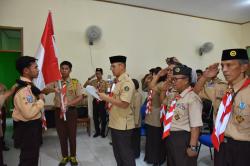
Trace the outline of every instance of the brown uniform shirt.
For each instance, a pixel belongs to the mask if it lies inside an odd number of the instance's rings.
[[[161,82],[156,85],[156,89],[153,93],[152,102],[152,112],[148,114],[146,114],[145,119],[145,123],[152,126],[157,127],[161,127],[160,118],[160,110],[161,106],[160,99],[160,94],[163,84],[163,82]]]
[[[182,131],[184,130],[190,132],[190,128],[193,127],[199,127],[203,125],[202,120],[202,104],[201,100],[197,94],[192,91],[190,91],[191,89],[191,87],[189,87],[180,94],[181,98],[176,102],[176,107],[174,111],[173,118],[170,131]]]
[[[142,95],[139,93],[141,92],[135,91],[132,101],[132,109],[134,113],[135,127],[137,128],[141,127],[141,116],[140,112],[142,104]]]
[[[212,104],[214,108],[213,116],[214,114],[214,121],[217,114],[219,106],[227,88],[227,83],[223,81],[218,78],[215,79],[207,82],[206,82],[203,88],[199,94],[200,98],[210,99],[212,102]]]
[[[93,80],[88,84],[92,86],[93,86],[98,90],[99,90],[100,93],[105,93],[106,92],[108,87],[109,87],[108,82],[104,80],[99,81],[96,79],[94,80]]]
[[[70,77],[65,81],[66,82],[62,81],[62,84],[66,83],[66,97],[68,102],[72,101],[73,100],[77,97],[83,94],[82,90],[81,85],[78,80],[74,79],[71,79]],[[61,101],[60,94],[58,93],[56,93],[54,99],[54,103],[55,107],[60,107],[61,105]],[[53,83],[48,85],[47,88],[58,88],[58,83],[56,82]]]
[[[35,120],[41,118],[41,110],[43,109],[44,105],[44,101],[40,99],[38,101],[32,92],[31,90],[31,86],[27,86],[27,87],[22,88],[17,91],[15,96],[14,99],[14,108],[12,116],[15,122],[16,121],[26,121]],[[22,77],[21,76],[21,80],[29,82],[32,82],[26,78]]]
[[[250,141],[250,101],[249,97],[250,91],[250,86],[248,85],[247,87],[239,91],[234,99],[233,105],[233,109],[226,128],[225,132],[225,136],[231,137],[232,138],[236,140],[243,141]],[[234,92],[237,92],[243,84],[244,82],[247,78],[244,79],[234,85],[233,86]]]
[[[125,73],[124,73],[118,78],[118,82],[117,82],[113,91],[113,98],[118,99],[125,102],[130,103],[130,106],[124,109],[125,108],[121,108],[115,105],[112,105],[109,115],[109,127],[114,129],[121,130],[127,130],[135,128],[134,115],[133,110],[132,112],[132,107],[131,102],[132,104],[132,98],[134,94],[135,88],[133,83],[130,77]]]

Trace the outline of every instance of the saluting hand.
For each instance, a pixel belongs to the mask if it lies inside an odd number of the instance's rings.
[[[160,77],[167,75],[168,69],[169,68],[165,68],[165,69],[160,70],[157,75]]]
[[[205,76],[207,78],[211,78],[216,77],[219,72],[219,63],[215,63],[211,65],[203,72],[203,76]]]

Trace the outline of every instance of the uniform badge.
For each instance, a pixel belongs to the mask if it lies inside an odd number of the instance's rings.
[[[242,110],[246,109],[246,104],[244,102],[240,102],[239,107],[240,110]]]
[[[215,84],[212,82],[208,82],[207,87],[214,87]]]
[[[236,51],[232,50],[230,53],[230,56],[236,56],[237,55]]]
[[[129,87],[127,86],[125,86],[124,89],[125,91],[129,91]]]
[[[33,103],[33,97],[30,95],[26,97],[26,99],[28,102],[29,103]]]
[[[180,68],[176,67],[178,68],[175,68],[175,72],[178,73],[180,72]]]
[[[236,120],[238,123],[242,123],[245,119],[240,115],[236,115]]]
[[[174,115],[175,120],[179,120],[180,118],[179,114],[175,114],[177,115]]]

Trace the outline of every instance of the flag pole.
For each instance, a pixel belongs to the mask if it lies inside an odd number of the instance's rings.
[[[65,122],[66,120],[66,114],[65,116],[66,112],[66,109],[64,103],[62,92],[62,84],[60,80],[58,80],[57,84],[58,82],[59,91],[60,89],[60,93],[59,96],[60,94],[61,106],[61,110],[63,114],[63,118]]]

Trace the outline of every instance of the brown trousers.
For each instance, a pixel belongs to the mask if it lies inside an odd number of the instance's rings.
[[[76,156],[76,138],[77,120],[77,112],[76,108],[72,107],[69,107],[66,113],[66,121],[63,120],[65,119],[60,119],[60,111],[62,111],[58,108],[56,108],[55,115],[55,117],[56,127],[60,142],[62,156],[65,157],[69,156],[68,153],[68,142],[69,140],[70,152],[70,156]]]
[[[176,131],[174,132],[170,132],[170,134],[165,140],[167,155],[167,166],[197,166],[197,157],[191,157],[187,156],[186,151],[187,148],[190,142],[190,139],[191,135],[189,132],[185,131]]]
[[[215,149],[215,153],[214,166],[249,166],[250,164],[250,142],[248,141],[237,141],[230,138],[225,137],[224,141],[225,142],[220,145],[219,153]]]

